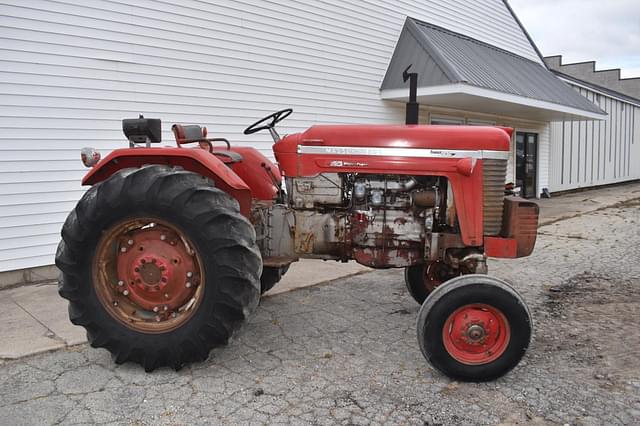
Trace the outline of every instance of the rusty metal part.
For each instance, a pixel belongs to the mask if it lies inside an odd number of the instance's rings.
[[[350,241],[353,257],[357,262],[369,267],[382,268],[411,266],[421,262],[423,258],[423,221],[404,210],[390,209],[381,214],[379,210],[367,211],[356,211],[350,218]]]
[[[482,160],[483,172],[483,201],[484,235],[494,236],[500,234],[503,215],[503,204],[505,180],[507,165],[507,160],[486,159]]]
[[[343,198],[342,180],[337,173],[326,173],[311,177],[303,177],[292,180],[290,187],[292,188],[290,199],[293,206],[298,209],[313,209],[318,206],[329,205],[338,206],[342,204]]]
[[[443,343],[448,353],[459,362],[468,365],[478,365],[487,364],[496,360],[505,353],[510,340],[511,334],[509,323],[504,314],[495,307],[484,304],[469,304],[459,308],[450,315],[445,322],[442,333]]]
[[[424,283],[425,288],[430,292],[443,283],[455,277],[460,275],[460,271],[441,261],[437,261],[435,262],[430,262],[425,266]]]
[[[378,268],[411,266],[416,264],[442,261],[461,273],[486,273],[486,263],[482,255],[463,258],[471,253],[458,232],[452,188],[435,181],[420,187],[415,177],[359,174],[351,177],[335,173],[329,173],[312,177],[286,178],[292,206],[276,204],[254,204],[252,220],[263,257],[272,266],[282,266],[297,258],[312,258],[347,261],[352,258],[365,265]],[[343,201],[345,194],[354,196],[353,186],[361,183],[365,195]],[[375,205],[370,199],[374,190],[381,193],[380,205]],[[445,232],[432,232],[434,228]]]
[[[386,211],[386,216],[376,211],[363,219],[362,212],[358,212],[350,218],[352,245],[366,247],[396,247],[406,243],[420,245],[424,237],[423,228],[423,221],[404,211],[392,210]]]
[[[456,207],[455,199],[451,185],[447,185],[447,193],[444,205],[445,205],[444,215],[446,225],[453,229],[455,229],[458,223],[458,213]]]
[[[427,255],[427,261],[436,261],[445,259],[447,250],[458,248],[466,248],[459,234],[447,233],[432,233],[427,237],[430,241],[429,245],[430,249]]]
[[[431,190],[418,191],[413,193],[412,198],[413,204],[418,207],[425,208],[432,208],[436,206],[438,199],[436,190],[431,189]]]
[[[537,236],[539,210],[539,206],[534,202],[518,197],[510,196],[504,198],[504,214],[501,233],[501,237],[515,239],[517,243],[517,257],[524,257],[530,255],[534,248]]]
[[[282,204],[267,203],[254,203],[251,221],[256,232],[256,238],[262,254],[264,258],[279,258],[294,257],[295,216],[293,210],[287,206]]]
[[[363,248],[354,248],[353,253],[353,258],[359,263],[365,266],[376,268],[405,267],[414,265],[422,261],[422,254],[419,248],[389,248],[365,247]]]
[[[295,212],[295,224],[294,255],[305,256],[309,255],[320,256],[323,258],[343,258],[346,244],[346,219],[345,215],[334,213],[323,214],[315,211],[304,210]]]
[[[487,257],[485,254],[477,253],[472,253],[463,257],[460,262],[467,273],[480,274],[488,274]]]
[[[175,227],[164,221],[150,218],[143,219],[129,219],[114,225],[105,231],[98,244],[93,265],[93,285],[99,300],[111,316],[126,326],[139,332],[152,333],[160,333],[170,331],[178,327],[192,316],[201,300],[204,286],[204,270],[199,257],[186,235]]]
[[[339,260],[355,259],[366,265],[376,267],[399,267],[420,263],[423,259],[426,220],[424,212],[415,213],[409,191],[419,184],[414,178],[404,176],[362,175],[348,182],[362,184],[366,194],[359,200],[351,200],[351,207],[343,206],[345,178],[336,172],[312,177],[286,179],[292,207],[277,204],[265,205],[254,205],[254,212],[251,217],[263,257],[269,266],[280,266],[300,257]],[[373,190],[380,190],[382,195],[382,205],[374,207],[367,196]],[[426,198],[437,198],[434,191],[426,191],[432,194],[423,196],[425,204],[433,204]]]

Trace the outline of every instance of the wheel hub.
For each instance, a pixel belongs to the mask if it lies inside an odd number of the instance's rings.
[[[162,284],[166,284],[167,280],[166,275],[168,274],[163,273],[167,268],[155,258],[143,259],[134,270],[140,273],[134,272],[134,276],[139,275],[140,279],[143,283],[156,289],[160,288],[161,284],[159,284],[162,278]]]
[[[483,326],[481,325],[476,324],[469,326],[466,333],[470,342],[478,342],[482,340],[486,334],[486,332]]]
[[[453,358],[464,364],[473,365],[484,364],[494,361],[504,353],[510,340],[510,329],[507,319],[501,311],[491,306],[483,304],[473,304],[463,306],[452,313],[447,319],[443,328],[443,342],[446,349]]]
[[[132,328],[152,332],[170,330],[191,315],[193,306],[198,302],[203,278],[203,273],[196,253],[183,234],[171,226],[155,222],[132,220],[115,226],[106,233],[97,250],[97,274],[94,281],[100,283],[97,289],[98,295],[111,314]]]
[[[135,231],[126,237],[126,250],[120,250],[117,262],[117,268],[120,280],[125,282],[122,291],[128,290],[128,297],[144,310],[156,312],[163,312],[172,311],[184,304],[192,297],[196,289],[197,280],[193,278],[194,259],[177,234],[164,227],[154,227]]]

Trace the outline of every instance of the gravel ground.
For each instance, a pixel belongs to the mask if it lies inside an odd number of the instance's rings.
[[[432,369],[421,356],[416,340],[415,321],[419,307],[405,291],[401,270],[376,271],[265,299],[244,331],[227,348],[214,351],[208,361],[179,371],[161,370],[149,375],[136,365],[115,366],[106,352],[84,346],[0,364],[0,424],[100,423],[135,424],[261,423],[354,424],[384,423],[393,424],[640,424],[640,203],[636,201],[541,227],[537,248],[531,257],[513,261],[491,261],[490,274],[510,281],[525,296],[534,317],[536,333],[526,358],[512,373],[494,382],[482,384],[455,383]]]

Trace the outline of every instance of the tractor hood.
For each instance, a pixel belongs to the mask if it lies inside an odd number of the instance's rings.
[[[289,135],[274,145],[274,154],[284,154],[299,153],[304,151],[304,147],[317,147],[336,148],[335,153],[339,153],[339,148],[389,148],[430,149],[460,151],[509,151],[512,128],[476,126],[404,125],[318,125],[310,128],[302,133]]]

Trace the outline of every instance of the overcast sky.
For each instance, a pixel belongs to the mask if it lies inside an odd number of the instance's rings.
[[[622,77],[640,77],[640,0],[509,0],[510,4],[544,56],[563,54],[563,63],[578,62],[596,60],[596,69],[622,68]]]

